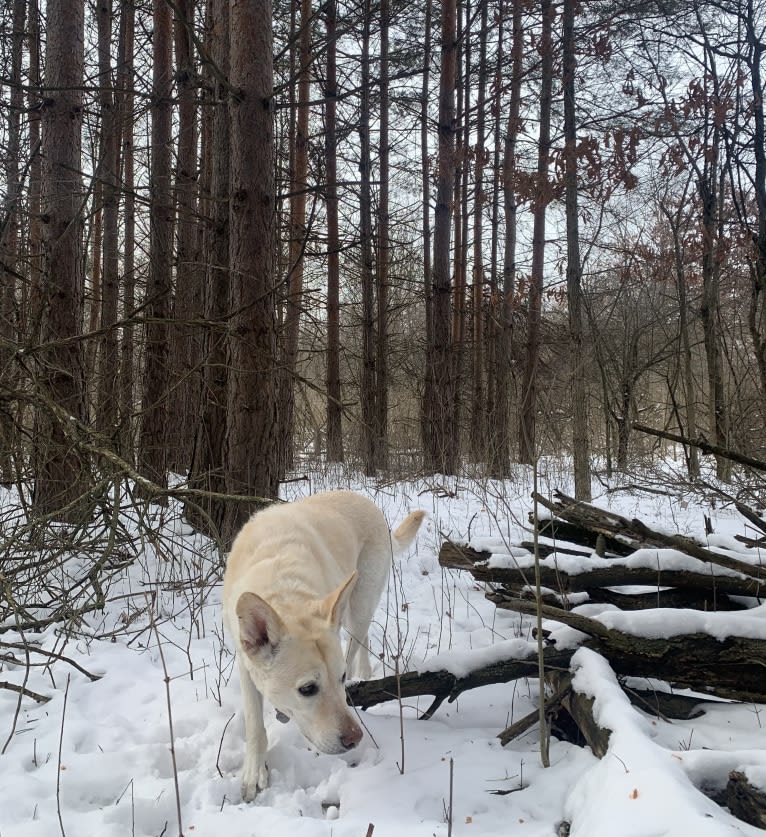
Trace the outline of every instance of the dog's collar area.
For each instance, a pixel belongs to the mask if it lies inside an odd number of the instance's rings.
[[[290,719],[286,714],[277,709],[276,710],[276,717],[278,721],[284,724],[289,723]]]

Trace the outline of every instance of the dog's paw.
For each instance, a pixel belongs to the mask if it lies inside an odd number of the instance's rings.
[[[245,770],[243,777],[241,789],[242,800],[247,803],[252,802],[260,791],[264,790],[268,787],[269,779],[269,774],[267,766],[263,766]]]

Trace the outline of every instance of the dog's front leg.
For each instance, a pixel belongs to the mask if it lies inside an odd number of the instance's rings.
[[[266,788],[268,784],[268,769],[265,762],[268,743],[263,716],[263,697],[254,684],[246,667],[240,659],[239,670],[245,720],[246,748],[241,792],[243,801],[250,802],[254,799],[258,791]]]

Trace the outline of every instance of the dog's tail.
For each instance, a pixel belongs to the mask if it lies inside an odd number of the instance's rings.
[[[402,552],[408,548],[416,536],[422,522],[426,516],[426,512],[422,510],[418,510],[410,513],[400,525],[391,533],[393,546],[395,552]]]

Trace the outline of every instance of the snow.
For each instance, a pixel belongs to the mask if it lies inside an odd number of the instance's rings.
[[[341,757],[315,753],[293,724],[282,725],[268,708],[270,786],[250,805],[240,801],[240,776],[244,746],[237,671],[220,623],[220,562],[213,547],[186,526],[173,506],[152,511],[158,539],[147,539],[135,514],[122,521],[135,536],[136,562],[110,586],[106,611],[89,615],[66,642],[58,628],[25,635],[26,640],[74,660],[100,679],[94,682],[61,659],[45,667],[35,653],[28,669],[23,652],[0,646],[1,662],[0,678],[51,698],[42,705],[0,687],[0,759],[0,836],[45,837],[64,831],[68,837],[179,834],[167,698],[169,690],[182,825],[184,835],[295,835],[299,837],[359,837],[373,823],[375,837],[439,837],[447,833],[451,759],[454,766],[453,823],[456,835],[556,835],[561,820],[572,820],[572,836],[751,835],[761,832],[736,820],[697,790],[723,784],[730,769],[741,769],[763,786],[766,770],[766,715],[761,707],[721,702],[693,721],[668,723],[633,710],[604,661],[586,648],[576,652],[576,685],[594,697],[598,720],[613,730],[607,757],[598,761],[587,749],[552,739],[550,768],[541,767],[536,727],[503,748],[496,737],[503,728],[534,710],[538,687],[535,677],[464,692],[455,703],[444,703],[429,722],[417,720],[433,697],[405,701],[382,704],[360,714],[368,733],[361,748]],[[394,526],[414,507],[430,513],[410,554],[399,559],[370,634],[378,675],[392,673],[396,655],[402,670],[448,670],[459,677],[477,666],[532,652],[531,619],[493,607],[469,573],[441,569],[436,558],[443,538],[484,545],[514,561],[528,561],[524,551],[509,545],[528,539],[529,475],[520,470],[516,479],[501,483],[448,478],[376,486],[345,473],[320,474],[285,487],[287,498],[336,486],[369,493]],[[621,493],[599,497],[600,504],[664,530],[700,535],[704,513],[712,519],[717,535],[707,543],[746,555],[732,536],[744,528],[733,509],[689,503],[684,509],[672,498]],[[707,629],[719,638],[735,632],[766,639],[765,609],[721,614],[617,613],[615,609],[585,604],[579,609],[612,626],[660,635]],[[562,477],[567,468],[552,462],[549,489],[571,490]],[[13,494],[0,492],[0,512],[6,521],[17,505]],[[559,556],[557,566],[586,568],[591,557]],[[558,626],[556,644],[577,643],[583,634]],[[74,555],[67,572],[83,574],[90,563]],[[646,550],[626,561],[657,562],[657,550]],[[22,642],[16,631],[5,631],[0,643]]]

